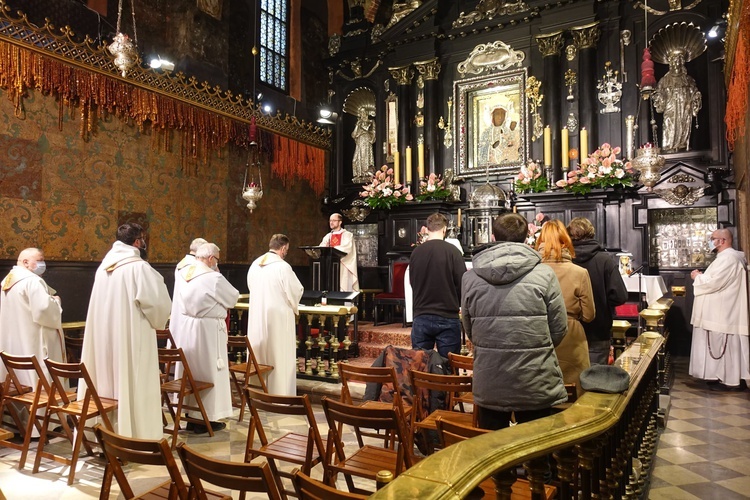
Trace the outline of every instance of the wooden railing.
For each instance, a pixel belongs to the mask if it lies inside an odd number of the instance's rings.
[[[660,383],[664,338],[657,332],[645,332],[622,353],[615,363],[630,374],[630,388],[623,394],[586,393],[566,410],[554,415],[460,442],[422,460],[372,496],[376,499],[398,499],[409,498],[434,499],[463,498],[487,478],[494,478],[498,498],[510,498],[511,486],[515,480],[512,470],[521,463],[526,467],[533,498],[544,498],[544,474],[550,462],[555,464],[560,489],[558,498],[639,498],[646,494],[648,473],[655,453],[657,434],[657,395]],[[550,455],[554,457],[554,461],[547,460]]]

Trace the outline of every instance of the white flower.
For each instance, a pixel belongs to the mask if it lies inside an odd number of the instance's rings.
[[[614,175],[619,179],[621,179],[624,177],[625,173],[625,171],[621,168],[617,168]]]
[[[385,197],[391,196],[393,193],[393,192],[389,187],[388,189],[387,187],[382,190],[382,195]]]
[[[436,186],[433,184],[428,184],[427,188],[425,189],[429,192],[434,192],[436,190]]]

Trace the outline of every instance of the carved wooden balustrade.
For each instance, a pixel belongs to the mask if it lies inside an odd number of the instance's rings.
[[[304,363],[298,367],[297,377],[302,378],[309,378],[338,383],[339,378],[336,361],[346,361],[351,353],[353,344],[349,334],[350,320],[358,311],[357,306],[331,305],[318,305],[312,306],[300,305],[297,323],[297,339],[295,347],[298,358],[304,358]],[[233,309],[239,312],[248,312],[248,302],[238,302]]]
[[[664,337],[655,332],[646,332],[635,340],[615,362],[631,376],[629,390],[622,394],[586,393],[566,410],[544,418],[473,438],[451,446],[423,460],[402,474],[372,497],[376,499],[392,499],[411,498],[430,499],[465,498],[486,478],[492,477],[495,481],[498,498],[509,500],[516,464],[524,464],[527,471],[533,498],[543,499],[544,473],[552,462],[556,468],[561,499],[645,498],[658,437],[657,424],[657,407],[663,352]]]

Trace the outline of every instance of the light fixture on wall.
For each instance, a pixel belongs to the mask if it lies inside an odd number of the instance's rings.
[[[163,59],[157,55],[157,57],[151,59],[149,66],[153,69],[160,69],[164,71],[169,72],[174,70],[175,64],[169,60]]]
[[[319,112],[319,117],[317,122],[322,124],[331,125],[335,124],[338,117],[338,113],[333,110],[331,103],[332,96],[335,95],[335,91],[333,89],[329,89],[328,92],[327,102],[320,107]]]
[[[127,34],[121,33],[121,24],[123,0],[119,0],[116,33],[111,44],[108,45],[107,49],[114,58],[114,64],[120,70],[122,77],[126,77],[128,70],[134,66],[138,59],[137,48],[137,36],[134,4],[134,0],[131,0],[131,10],[133,21],[133,31],[134,41],[131,41]]]

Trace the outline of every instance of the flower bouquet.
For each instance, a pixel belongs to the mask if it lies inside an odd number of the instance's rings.
[[[420,181],[419,194],[416,198],[420,201],[433,200],[444,200],[450,198],[451,194],[451,191],[445,187],[445,180],[440,177],[442,176],[432,173]]]
[[[548,180],[544,174],[541,166],[537,162],[529,161],[526,165],[521,167],[521,169],[515,179],[515,189],[521,193],[537,193],[546,191],[548,188]]]
[[[616,157],[621,151],[621,147],[612,147],[609,143],[604,143],[587,158],[581,160],[580,168],[568,172],[567,177],[556,182],[557,186],[575,194],[589,194],[593,188],[600,188],[604,189],[617,186],[632,187],[634,171],[631,162],[624,162]]]
[[[393,170],[384,165],[380,169],[373,173],[371,182],[363,186],[364,191],[360,192],[360,197],[365,198],[365,202],[373,209],[389,209],[395,206],[404,204],[407,201],[413,200],[413,196],[409,192],[407,188],[399,183],[394,183],[393,178]]]
[[[413,248],[420,245],[427,241],[429,235],[428,230],[426,226],[422,226],[419,232],[417,233],[416,238],[416,243],[412,244]]]

